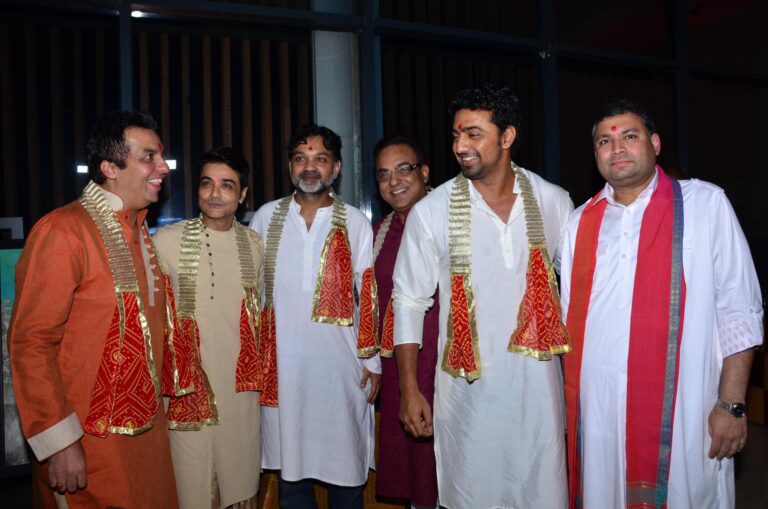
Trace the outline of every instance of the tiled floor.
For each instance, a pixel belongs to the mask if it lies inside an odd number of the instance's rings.
[[[749,441],[747,449],[737,457],[736,466],[736,509],[765,509],[768,505],[768,425],[763,425],[751,423],[749,430]],[[0,506],[4,509],[28,509],[32,507],[31,482],[28,476],[0,480]]]

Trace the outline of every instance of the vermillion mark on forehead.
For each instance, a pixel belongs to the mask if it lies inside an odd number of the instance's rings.
[[[308,147],[308,151],[309,149],[310,151],[314,149],[313,148],[310,144]]]
[[[611,131],[614,132],[617,130],[617,127],[614,125],[611,126]]]
[[[462,129],[462,124],[460,123],[457,124],[457,129],[460,130]]]

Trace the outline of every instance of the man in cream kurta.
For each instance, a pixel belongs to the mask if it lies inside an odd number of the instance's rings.
[[[558,245],[560,230],[573,207],[567,192],[524,169],[511,170],[510,150],[519,126],[517,101],[508,89],[487,88],[462,92],[454,103],[454,151],[463,173],[439,187],[416,204],[409,214],[394,273],[395,355],[421,341],[424,312],[431,306],[435,288],[439,287],[440,327],[433,421],[428,407],[418,408],[419,395],[402,390],[406,410],[405,428],[418,436],[430,435],[433,422],[440,505],[449,509],[532,508],[564,508],[566,504],[563,390],[559,356],[546,361],[508,351],[511,333],[516,330],[520,304],[526,290],[526,269],[529,259],[526,224],[527,211],[521,196],[521,179],[527,178],[541,214],[546,242],[553,250]],[[480,377],[471,383],[444,371],[452,289],[449,223],[451,197],[456,179],[468,179],[471,231],[461,233],[471,237],[471,284],[474,296]],[[400,387],[409,387],[401,369]]]
[[[247,253],[258,272],[262,264],[261,239],[255,232],[237,223],[235,216],[238,206],[245,198],[247,191],[248,164],[240,154],[227,147],[205,153],[202,157],[199,191],[200,219],[182,221],[158,230],[155,240],[161,265],[172,280],[178,309],[183,296],[179,290],[179,269],[183,234],[190,223],[202,220],[203,227],[200,245],[195,298],[195,317],[200,336],[200,354],[202,365],[213,393],[219,423],[186,429],[175,429],[170,432],[171,446],[181,509],[227,507],[253,499],[251,505],[239,505],[235,507],[255,507],[255,496],[258,489],[261,451],[259,394],[255,391],[236,391],[238,357],[241,351],[241,311],[244,292],[237,233],[247,240]]]
[[[313,299],[318,285],[322,285],[319,269],[323,260],[327,268],[333,266],[330,253],[323,259],[323,251],[337,213],[345,210],[347,236],[355,287],[362,288],[362,272],[371,267],[372,235],[370,223],[360,211],[339,201],[331,192],[331,185],[340,170],[340,138],[327,128],[310,125],[298,130],[289,144],[290,170],[296,193],[286,198],[265,204],[255,214],[250,224],[265,240],[265,293],[270,293],[269,272],[270,242],[276,242],[273,293],[266,296],[265,306],[274,304],[276,339],[277,383],[277,406],[268,406],[262,399],[263,468],[280,470],[280,507],[311,507],[314,502],[310,478],[329,483],[329,500],[332,508],[337,493],[347,493],[354,507],[362,507],[362,487],[373,464],[374,438],[373,401],[378,391],[380,364],[378,355],[366,359],[358,358],[358,313],[355,309],[354,325],[348,326],[313,321]],[[281,215],[284,221],[281,231],[275,232],[271,226],[273,218]],[[338,293],[333,299],[351,299],[352,295]]]
[[[682,266],[686,286],[671,440],[671,455],[665,501],[669,509],[734,507],[734,473],[732,456],[746,444],[746,416],[738,417],[717,406],[718,398],[727,403],[743,404],[754,347],[763,341],[761,295],[749,248],[733,210],[722,189],[706,182],[693,179],[679,181],[683,208]],[[661,146],[651,118],[638,105],[623,100],[607,106],[604,116],[594,125],[595,154],[599,169],[608,182],[595,198],[578,208],[567,223],[562,250],[562,304],[569,320],[575,305],[572,281],[577,234],[585,209],[606,202],[596,248],[596,258],[586,320],[579,380],[571,380],[567,363],[565,375],[569,385],[577,382],[581,436],[582,507],[623,507],[628,503],[627,466],[632,459],[627,455],[628,358],[635,286],[649,275],[635,280],[642,221],[661,179],[669,179],[655,163]],[[639,383],[645,388],[651,375],[644,372]],[[667,476],[659,476],[661,484],[667,484]],[[643,351],[648,349],[646,336]]]

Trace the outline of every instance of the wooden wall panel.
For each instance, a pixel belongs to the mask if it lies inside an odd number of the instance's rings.
[[[27,24],[24,28],[26,81],[25,88],[27,95],[26,105],[27,137],[27,156],[26,167],[28,208],[30,221],[34,222],[41,217],[41,213],[43,209],[43,198],[40,185],[41,180],[39,148],[40,137],[39,126],[39,81],[37,68],[41,60],[37,50],[36,32],[34,26]]]
[[[272,129],[273,124],[272,113],[271,70],[271,64],[270,45],[269,41],[261,41],[259,45],[259,61],[261,92],[261,141],[263,147],[272,147],[274,139]],[[262,150],[261,168],[256,173],[261,173],[265,201],[270,201],[276,198],[274,181],[275,182],[274,158],[272,150]]]
[[[255,191],[254,180],[255,169],[253,166],[254,157],[253,136],[253,104],[252,97],[253,91],[252,82],[252,45],[250,39],[243,39],[241,42],[241,85],[242,93],[241,110],[242,122],[241,126],[242,134],[242,153],[251,166],[251,171],[249,175],[248,182],[249,192],[247,198],[247,205],[252,211],[255,207],[254,189]]]
[[[9,42],[8,25],[0,22],[0,106],[1,110],[0,127],[0,136],[2,136],[3,194],[4,207],[2,209],[4,216],[20,216],[21,212],[17,205],[16,129],[15,124],[16,111],[14,98],[13,79],[11,53]]]
[[[49,32],[50,78],[49,84],[50,90],[50,106],[51,158],[50,168],[52,172],[53,205],[58,207],[65,204],[63,153],[63,124],[62,120],[63,98],[62,85],[63,81],[62,62],[62,36],[60,27],[51,27]]]

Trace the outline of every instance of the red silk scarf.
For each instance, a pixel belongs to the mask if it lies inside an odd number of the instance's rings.
[[[358,325],[357,342],[357,353],[358,357],[365,358],[370,357],[376,354],[378,350],[378,300],[375,276],[373,268],[368,268],[363,272],[362,279],[362,287],[360,293],[359,321]]]
[[[249,287],[244,289],[245,295],[241,304],[240,323],[240,349],[237,360],[236,373],[236,392],[259,390],[260,380],[258,362],[259,350],[258,341],[259,317],[257,304],[259,296],[257,288]],[[254,303],[250,307],[247,302]]]
[[[394,348],[394,324],[393,301],[390,297],[385,313],[384,320],[382,326],[382,330],[380,346],[380,355],[386,358],[390,358],[393,356]]]
[[[672,429],[685,296],[681,254],[683,221],[682,197],[679,184],[657,167],[658,184],[644,213],[641,226],[633,296],[629,343],[626,430],[626,507],[665,507],[669,468]],[[565,359],[566,412],[567,416],[570,507],[574,509],[582,506],[581,442],[582,438],[579,400],[581,364],[600,227],[607,203],[598,193],[585,208],[580,219],[576,238],[567,325],[573,350]]]
[[[278,378],[276,352],[276,335],[275,312],[271,303],[267,302],[262,309],[261,314],[259,336],[259,367],[260,405],[278,407]]]

